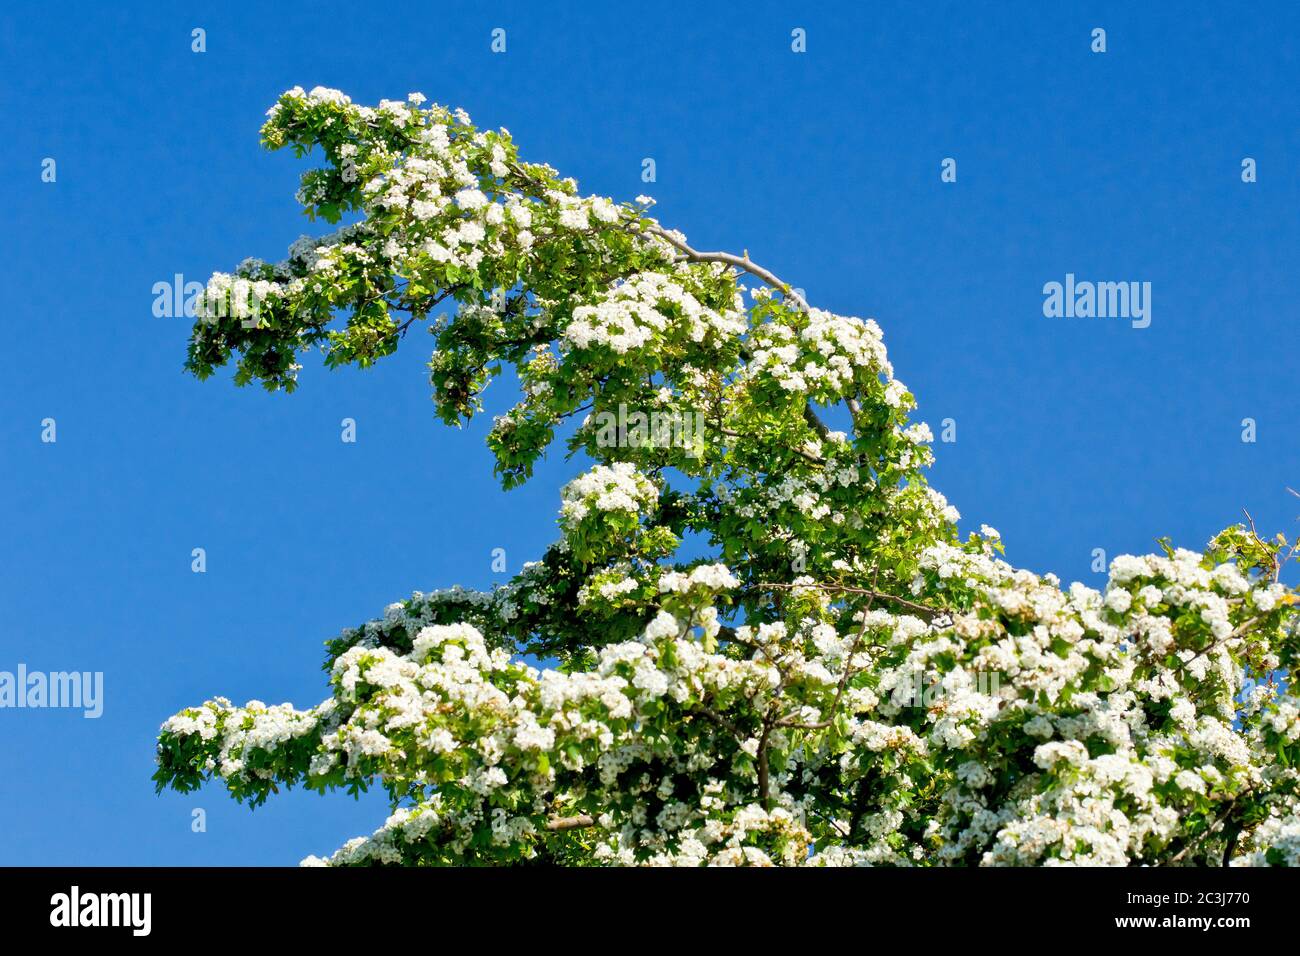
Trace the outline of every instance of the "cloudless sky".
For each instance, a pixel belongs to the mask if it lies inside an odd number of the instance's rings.
[[[384,800],[288,793],[251,813],[215,787],[186,796],[153,793],[154,734],[167,715],[214,695],[311,706],[326,696],[322,642],[420,588],[492,585],[491,549],[505,547],[510,573],[553,541],[559,486],[581,467],[554,454],[528,486],[503,494],[483,443],[490,416],[461,431],[435,422],[425,370],[431,338],[412,333],[398,355],[365,372],[307,366],[292,397],[233,387],[226,372],[203,384],[181,373],[189,323],[152,315],[154,282],[204,279],[253,255],[276,261],[309,224],[293,199],[302,163],[258,147],[263,112],[291,85],[338,87],[363,104],[420,90],[433,101],[466,108],[479,125],[509,127],[525,156],[577,177],[584,192],[658,198],[657,214],[702,248],[744,250],[827,309],[879,320],[896,369],[934,429],[954,418],[958,441],[937,446],[933,482],[962,511],[964,528],[998,527],[1015,564],[1099,585],[1091,553],[1149,552],[1160,534],[1194,549],[1249,508],[1262,531],[1299,531],[1300,419],[1296,397],[1300,231],[1300,15],[1292,4],[877,3],[557,3],[66,4],[10,3],[0,17],[0,196],[7,221],[0,258],[0,669],[103,671],[105,712],[0,709],[0,864],[292,864],[381,824]],[[1043,286],[1065,278],[1152,283],[1152,323],[1043,317]],[[1242,158],[1257,160],[1258,183],[1241,182]],[[340,441],[342,418],[357,420],[357,443]],[[1107,30],[1107,52],[1090,52],[1092,28]],[[42,419],[57,420],[57,443],[41,443]],[[957,159],[957,183],[940,182],[944,158]],[[807,53],[791,52],[792,29],[806,29]],[[642,158],[656,160],[657,183],[641,182]],[[190,52],[193,28],[206,29],[206,53]],[[207,832],[191,832],[192,809],[207,810]],[[195,547],[207,550],[207,573],[190,571]],[[507,53],[490,52],[495,27],[506,29]],[[40,181],[44,158],[57,160],[57,182]],[[1241,441],[1243,418],[1257,421],[1257,442]],[[494,411],[512,401],[500,387],[488,395]]]

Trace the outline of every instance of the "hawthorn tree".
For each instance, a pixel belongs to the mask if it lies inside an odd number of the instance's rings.
[[[488,381],[512,365],[521,387],[518,404],[495,420],[488,441],[505,488],[524,482],[562,429],[568,454],[594,464],[562,488],[557,542],[504,587],[418,593],[328,643],[329,700],[307,710],[215,698],[168,719],[159,735],[157,784],[185,792],[219,777],[234,797],[256,806],[281,787],[388,791],[394,812],[379,829],[314,862],[336,865],[555,862],[570,864],[1294,864],[1300,861],[1300,707],[1282,679],[1300,650],[1294,594],[1279,578],[1296,545],[1238,524],[1215,537],[1202,554],[1163,545],[1163,554],[1116,557],[1102,592],[1009,566],[993,528],[959,537],[956,510],[925,483],[932,436],[888,361],[878,324],[824,312],[746,255],[699,251],[648,213],[653,201],[586,197],[548,166],[522,161],[507,131],[478,130],[462,111],[422,106],[422,95],[362,108],[334,89],[281,95],[261,133],[267,148],[324,154],[324,165],[304,173],[299,198],[311,218],[356,220],[326,238],[301,238],[278,265],[250,259],[207,283],[186,366],[201,379],[233,361],[235,382],[292,392],[301,353],[320,347],[326,366],[367,366],[394,352],[419,323],[436,339],[429,370],[438,415],[449,424],[472,418]],[[696,429],[646,427],[650,420],[700,423]],[[823,420],[837,413],[851,426],[835,432]]]

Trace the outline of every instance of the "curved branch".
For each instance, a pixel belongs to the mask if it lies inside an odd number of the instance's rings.
[[[588,827],[595,825],[595,819],[590,815],[582,814],[569,817],[557,817],[549,819],[546,825],[546,829],[551,832],[557,832]]]
[[[643,228],[648,232],[664,240],[682,253],[680,261],[705,262],[721,262],[735,267],[751,274],[777,289],[803,311],[808,311],[809,307],[805,299],[792,287],[780,279],[773,273],[750,260],[747,253],[743,256],[718,251],[712,252],[699,251],[660,226],[652,225]]]
[[[945,609],[928,606],[900,597],[871,589],[831,583],[797,583],[766,582],[749,586],[749,590],[770,591],[804,589],[814,589],[865,596],[872,600],[879,599],[891,602],[914,612],[928,621],[943,613]]]

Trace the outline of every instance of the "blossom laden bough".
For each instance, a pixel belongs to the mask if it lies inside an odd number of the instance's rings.
[[[569,420],[567,450],[593,462],[561,490],[557,541],[506,585],[484,593],[457,588],[413,596],[328,643],[329,698],[309,710],[216,698],[167,720],[159,737],[157,785],[187,791],[219,778],[235,798],[256,806],[283,787],[387,791],[395,811],[376,831],[315,862],[336,865],[506,863],[704,865],[1295,864],[1300,843],[1300,704],[1278,675],[1295,667],[1299,643],[1295,595],[1280,575],[1295,546],[1234,525],[1198,553],[1166,546],[1162,555],[1116,557],[1101,591],[1010,566],[994,528],[960,538],[957,510],[925,481],[933,437],[889,362],[878,324],[821,310],[747,255],[700,251],[649,214],[653,201],[587,196],[549,167],[523,161],[507,131],[479,130],[466,115],[411,97],[364,108],[337,91],[292,89],[272,109],[261,134],[267,146],[323,155],[326,164],[303,175],[299,198],[311,217],[358,220],[326,237],[298,240],[278,265],[251,259],[211,280],[190,344],[188,368],[202,378],[233,361],[236,381],[292,391],[303,354],[320,347],[327,365],[370,365],[395,351],[418,324],[435,337],[429,372],[438,416],[452,424],[478,414],[480,393],[508,365],[519,375],[520,401],[496,420],[487,439],[505,487],[523,482]],[[630,409],[699,417],[693,442],[602,440],[599,423]],[[826,408],[841,408],[850,427],[835,432],[823,422]]]

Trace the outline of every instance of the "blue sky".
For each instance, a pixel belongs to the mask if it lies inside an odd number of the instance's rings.
[[[337,86],[362,103],[418,91],[513,133],[525,156],[577,177],[586,193],[657,196],[659,216],[704,248],[745,249],[823,307],[880,321],[893,362],[934,429],[954,418],[958,441],[938,445],[933,480],[975,529],[982,521],[1001,529],[1014,563],[1098,585],[1091,552],[1149,551],[1160,534],[1195,548],[1248,507],[1262,530],[1297,532],[1300,432],[1295,389],[1300,132],[1298,14],[1292,5],[1003,3],[973,13],[956,4],[748,3],[738,15],[709,4],[385,4],[381,9],[320,2],[304,5],[10,5],[0,26],[0,105],[10,119],[0,151],[0,193],[10,221],[0,272],[9,291],[0,365],[0,669],[103,671],[105,713],[0,709],[0,864],[292,864],[379,825],[383,800],[291,793],[250,814],[218,790],[155,797],[150,779],[157,724],[178,709],[216,694],[309,706],[325,696],[322,642],[418,588],[492,585],[491,549],[505,547],[510,572],[554,539],[558,488],[579,466],[554,456],[527,487],[503,494],[493,480],[481,421],[460,432],[435,423],[424,369],[430,340],[413,335],[398,355],[367,372],[307,367],[292,397],[232,387],[227,374],[202,384],[181,373],[188,323],[152,315],[152,285],[179,273],[198,282],[252,254],[274,260],[309,224],[292,199],[302,165],[257,146],[264,111],[286,87]],[[1152,325],[1140,330],[1119,319],[1045,318],[1042,285],[1065,278],[1152,283]],[[342,418],[358,421],[357,444],[339,441]],[[1092,28],[1107,29],[1107,53],[1090,52]],[[939,181],[943,158],[957,159],[957,183]],[[494,27],[507,30],[507,53],[489,52]],[[1257,160],[1258,183],[1241,182],[1242,158]],[[206,29],[207,53],[190,52],[192,28]],[[190,572],[194,547],[207,549],[207,573]],[[641,183],[642,158],[655,158],[658,182]],[[41,443],[42,419],[57,420],[57,443]],[[807,53],[790,51],[792,29],[807,30]],[[207,832],[191,833],[191,810],[207,810]],[[57,160],[57,182],[41,182],[43,158]],[[1256,419],[1257,442],[1240,440],[1246,417]]]

